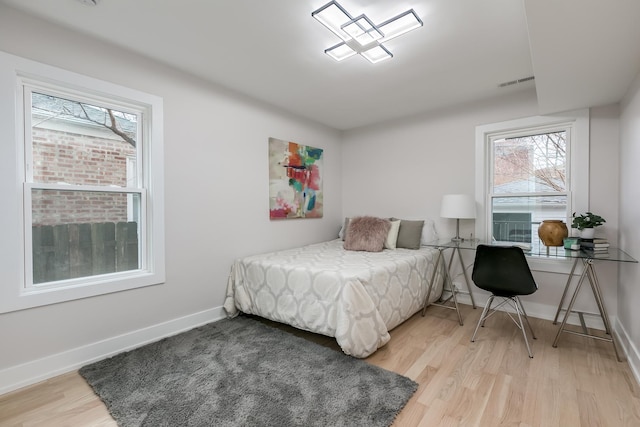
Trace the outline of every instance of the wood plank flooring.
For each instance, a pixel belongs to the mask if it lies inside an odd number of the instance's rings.
[[[610,343],[564,334],[557,349],[551,346],[558,327],[547,320],[531,319],[538,339],[532,340],[533,360],[528,357],[520,332],[507,316],[501,313],[492,317],[480,331],[475,343],[469,342],[481,310],[462,305],[464,326],[458,326],[455,312],[437,307],[430,307],[425,317],[417,314],[391,332],[391,342],[366,359],[369,363],[406,375],[419,383],[419,388],[395,421],[393,426],[480,426],[609,427],[640,426],[640,390],[626,362],[618,363]],[[0,426],[116,426],[105,407],[77,372],[72,372],[8,394],[0,396]],[[285,325],[277,325],[283,329],[332,348],[338,348],[333,339],[296,330]]]

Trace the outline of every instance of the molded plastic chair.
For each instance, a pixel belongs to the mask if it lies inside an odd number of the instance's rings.
[[[522,249],[516,246],[500,246],[478,245],[472,275],[472,279],[476,286],[491,293],[470,341],[474,342],[480,326],[484,326],[485,320],[496,312],[499,308],[508,303],[516,312],[518,320],[513,317],[511,313],[507,312],[512,321],[519,327],[522,332],[530,358],[533,358],[522,319],[523,316],[531,332],[532,337],[536,339],[519,296],[532,294],[537,291],[538,287],[533,277]],[[502,299],[501,303],[492,310],[491,306],[496,297]]]

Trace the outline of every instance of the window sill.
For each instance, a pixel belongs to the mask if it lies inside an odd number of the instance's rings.
[[[35,286],[27,290],[16,286],[12,289],[6,287],[0,299],[0,314],[48,305],[118,292],[165,283],[164,270],[161,271],[155,273],[141,272],[126,275],[129,277],[95,277],[90,280],[84,280],[79,284],[64,286],[44,286],[39,289]]]

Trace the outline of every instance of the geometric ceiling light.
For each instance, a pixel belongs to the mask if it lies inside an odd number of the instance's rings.
[[[354,17],[347,12],[336,0],[330,2],[313,12],[312,16],[340,38],[342,42],[325,50],[326,54],[338,61],[345,59],[354,55],[359,54],[373,63],[379,62],[394,56],[381,44],[412,30],[421,27],[423,23],[413,9],[408,10],[377,25],[376,25],[364,14]]]

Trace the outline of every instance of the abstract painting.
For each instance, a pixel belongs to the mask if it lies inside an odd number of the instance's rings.
[[[323,156],[323,149],[316,148],[273,138],[269,138],[270,219],[304,218],[321,218],[323,214],[322,172]]]

